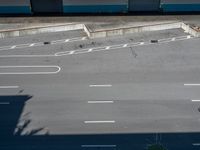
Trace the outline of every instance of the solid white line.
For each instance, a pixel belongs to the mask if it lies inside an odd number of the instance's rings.
[[[89,104],[96,104],[109,103],[114,103],[114,101],[88,101]]]
[[[3,69],[8,68],[57,68],[57,71],[53,72],[0,72],[0,75],[32,75],[47,74],[56,74],[60,72],[61,68],[62,67],[56,66],[0,66],[0,70],[2,67]]]
[[[184,84],[184,86],[200,86],[200,84]]]
[[[81,145],[81,147],[83,147],[88,148],[86,147],[91,148],[109,148],[116,147],[116,145]]]
[[[112,85],[108,84],[106,85],[90,85],[90,87],[112,87]]]
[[[115,121],[113,120],[109,121],[85,121],[83,122],[87,124],[91,124],[104,123],[115,123]]]
[[[9,105],[11,103],[7,102],[0,102],[0,105]]]
[[[57,55],[0,55],[0,58],[24,58],[29,57],[27,58],[41,57],[54,57]]]
[[[200,100],[190,100],[193,102],[200,102]]]
[[[4,89],[15,88],[19,88],[19,86],[0,86],[0,89]]]
[[[196,146],[200,146],[200,143],[194,143],[191,145]]]

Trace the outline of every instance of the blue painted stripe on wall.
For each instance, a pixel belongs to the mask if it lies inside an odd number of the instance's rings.
[[[31,14],[31,10],[30,6],[0,6],[0,14],[17,14],[15,13],[22,14]]]
[[[97,12],[102,13],[112,13],[123,12],[127,12],[128,10],[128,6],[126,5],[74,5],[66,6],[67,5],[63,6],[63,9],[64,13],[99,13]]]
[[[162,8],[164,12],[174,12],[179,11],[179,12],[194,11],[200,11],[200,4],[161,4],[161,8]]]

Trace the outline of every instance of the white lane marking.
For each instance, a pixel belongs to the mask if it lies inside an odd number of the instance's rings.
[[[10,49],[14,49],[18,46],[16,46],[15,45],[10,48]]]
[[[87,37],[82,37],[82,40],[85,40],[86,38]]]
[[[33,43],[28,46],[31,47],[35,45],[35,43]]]
[[[88,101],[89,104],[99,104],[110,103],[114,103],[114,101]]]
[[[116,49],[130,47],[135,46],[150,45],[155,44],[153,43],[147,42],[149,43],[141,42],[137,42],[135,43],[130,43],[124,44],[114,45],[106,46],[98,47],[94,47],[89,49],[71,50],[76,52],[73,54],[81,54],[89,52],[91,52],[91,50],[92,48],[92,52],[102,51],[110,49],[110,50],[112,49]],[[63,52],[59,52],[55,53],[55,56],[62,56],[69,55],[69,51],[61,51]],[[161,42],[159,43],[165,43],[172,42],[172,38],[168,38],[166,39],[162,39],[158,40]],[[187,36],[182,36],[174,38],[178,41],[179,40],[183,40],[187,39]],[[81,52],[82,51],[84,52]]]
[[[70,55],[75,53],[75,51],[70,51],[69,53]]]
[[[88,52],[92,52],[93,49],[92,48],[88,50]]]
[[[108,84],[104,84],[106,85],[89,85],[89,87],[112,87],[112,85]]]
[[[191,145],[196,146],[200,146],[200,143],[194,143]]]
[[[190,100],[193,102],[200,102],[200,100]]]
[[[55,57],[55,55],[0,55],[0,58],[24,58],[28,57],[29,58],[34,57],[32,58],[37,57]]]
[[[191,37],[191,35],[189,35],[188,34],[187,39],[190,39]]]
[[[4,46],[0,47],[0,51],[3,50],[9,50],[18,48],[18,49],[22,48],[31,47],[36,46],[34,47],[39,46],[43,46],[45,45],[41,42],[37,42],[39,43],[30,43],[15,45]],[[88,38],[86,37],[78,37],[74,38],[68,39],[63,39],[51,41],[49,41],[53,43],[51,44],[61,44],[66,42],[70,42],[68,41],[72,42],[76,41],[85,40]]]
[[[9,105],[11,103],[7,102],[0,102],[0,105]]]
[[[19,86],[0,86],[0,89],[8,89],[19,88]]]
[[[110,49],[110,46],[108,46],[105,48],[106,50]]]
[[[111,120],[107,121],[84,121],[85,124],[92,124],[105,123],[115,123],[115,121],[114,120]]]
[[[128,46],[128,44],[124,44],[123,46],[124,48]]]
[[[115,145],[81,145],[81,147],[86,148],[113,148],[118,146]]]
[[[184,86],[200,86],[200,84],[184,84]]]
[[[171,41],[175,41],[176,39],[177,38],[172,38]]]
[[[60,72],[61,68],[62,67],[56,66],[0,66],[0,70],[2,67],[3,69],[12,68],[57,68],[57,71],[51,72],[44,72],[46,71],[42,72],[0,72],[0,75],[32,75],[47,74],[56,74]]]

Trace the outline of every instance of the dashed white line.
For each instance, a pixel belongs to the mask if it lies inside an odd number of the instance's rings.
[[[10,48],[11,49],[15,49],[17,47],[15,45]]]
[[[200,84],[184,84],[184,86],[200,86]]]
[[[31,47],[35,45],[35,43],[33,43],[28,46]]]
[[[65,42],[69,42],[69,39],[66,39]]]
[[[128,44],[124,44],[123,46],[124,48],[128,46]]]
[[[10,89],[19,88],[19,86],[0,86],[0,89]]]
[[[200,102],[200,100],[190,100],[193,102]]]
[[[81,145],[81,147],[86,148],[113,148],[118,146],[115,145]]]
[[[144,42],[140,42],[140,45],[144,45]]]
[[[89,104],[101,104],[114,103],[114,101],[88,101]]]
[[[170,39],[173,41],[175,41],[175,38]]]
[[[86,38],[87,37],[82,37],[82,40],[85,40]]]
[[[92,48],[88,50],[88,52],[92,52],[93,49]]]
[[[110,46],[108,46],[105,48],[106,50],[110,49]]]
[[[112,87],[112,85],[110,84],[107,84],[103,85],[89,85],[89,87]]]
[[[84,121],[85,124],[96,124],[101,123],[99,124],[104,123],[115,123],[115,121],[114,120],[111,120],[107,121]]]

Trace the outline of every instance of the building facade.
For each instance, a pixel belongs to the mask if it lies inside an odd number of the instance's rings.
[[[200,13],[200,0],[0,0],[0,14],[23,14],[46,13],[125,13],[139,11],[150,11],[173,12],[197,11],[199,11]]]

